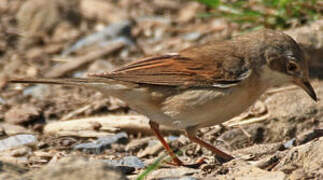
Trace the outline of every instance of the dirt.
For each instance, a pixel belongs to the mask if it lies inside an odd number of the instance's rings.
[[[223,40],[245,31],[247,26],[219,17],[202,18],[197,15],[209,12],[209,8],[193,1],[175,0],[154,0],[150,1],[128,0],[119,1],[107,0],[49,0],[45,2],[41,0],[1,0],[0,5],[0,155],[0,179],[135,179],[160,157],[164,157],[165,151],[150,131],[147,123],[148,119],[131,110],[126,103],[112,97],[105,100],[100,93],[87,89],[63,86],[8,84],[7,80],[11,78],[32,77],[82,77],[87,73],[108,71],[141,57],[168,52],[175,52],[189,46],[196,45],[212,40]],[[320,101],[315,103],[299,88],[292,86],[277,87],[270,90],[251,108],[240,116],[240,120],[255,120],[255,123],[237,126],[218,126],[201,129],[198,134],[201,138],[234,155],[236,159],[221,165],[212,153],[189,141],[179,130],[163,128],[163,132],[172,147],[182,152],[179,158],[188,163],[195,163],[203,157],[207,163],[198,168],[175,167],[162,161],[156,169],[146,176],[146,179],[186,178],[195,179],[323,179],[323,155],[321,151],[323,144],[323,85],[322,74],[323,70],[322,55],[323,20],[318,20],[311,24],[286,30],[309,52],[312,83]],[[121,132],[127,133],[121,141],[116,135]],[[129,160],[130,155],[140,160]],[[114,137],[114,141],[106,141]]]

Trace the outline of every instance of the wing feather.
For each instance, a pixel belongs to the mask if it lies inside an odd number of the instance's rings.
[[[91,74],[92,76],[101,77],[123,81],[144,84],[160,85],[194,87],[214,87],[227,88],[236,85],[250,75],[251,71],[244,59],[236,56],[228,57],[222,56],[224,57],[218,56],[222,59],[215,59],[213,57],[201,59],[197,59],[193,56],[190,56],[189,53],[166,55],[146,58],[132,63],[118,69],[110,73]]]

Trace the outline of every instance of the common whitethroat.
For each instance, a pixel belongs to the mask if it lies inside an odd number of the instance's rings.
[[[298,44],[289,36],[279,31],[265,29],[241,35],[229,40],[218,42],[212,42],[185,49],[177,53],[148,57],[124,66],[112,72],[89,74],[89,78],[47,79],[21,79],[11,80],[12,83],[39,83],[73,85],[96,89],[106,96],[114,96],[128,103],[129,107],[136,111],[145,115],[150,119],[150,125],[154,133],[163,145],[176,165],[183,165],[161,135],[159,131],[159,124],[183,129],[190,140],[210,150],[225,160],[231,160],[233,157],[196,137],[196,129],[220,124],[240,114],[250,106],[270,87],[282,85],[286,83],[294,83],[303,89],[313,100],[317,101],[316,95],[309,81],[308,65],[304,53]]]

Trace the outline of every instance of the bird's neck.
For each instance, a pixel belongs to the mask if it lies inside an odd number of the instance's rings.
[[[260,80],[259,78],[260,82],[261,82],[267,86],[266,88],[269,88],[275,86],[280,86],[285,84],[289,82],[290,78],[289,76],[274,70],[270,69],[267,65],[263,65],[257,73],[259,74]]]

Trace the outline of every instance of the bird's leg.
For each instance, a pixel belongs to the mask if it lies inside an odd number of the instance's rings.
[[[212,145],[208,143],[207,143],[200,139],[196,137],[195,132],[195,128],[187,128],[186,130],[186,134],[189,139],[194,142],[206,148],[211,151],[218,156],[224,160],[224,162],[230,161],[231,160],[235,158],[225,152],[223,152]]]
[[[159,140],[162,144],[168,153],[171,157],[176,166],[182,166],[183,164],[183,162],[177,158],[176,154],[173,151],[162,136],[161,135],[159,129],[159,124],[156,123],[152,121],[149,122],[151,128],[153,131],[155,135]]]

